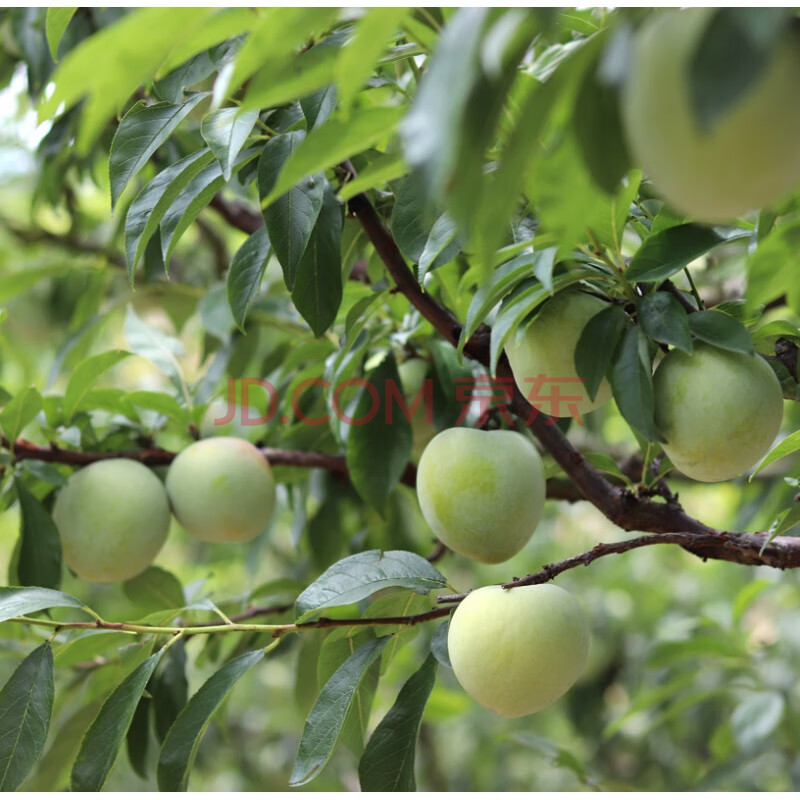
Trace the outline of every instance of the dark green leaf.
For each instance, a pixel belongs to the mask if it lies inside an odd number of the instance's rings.
[[[151,157],[203,98],[208,96],[208,92],[194,94],[181,104],[162,103],[146,106],[141,101],[133,106],[122,119],[117,128],[111,146],[109,158],[109,173],[111,190],[112,210],[128,183],[148,162]]]
[[[339,739],[344,722],[360,684],[369,668],[379,657],[390,636],[369,641],[353,653],[326,683],[307,718],[290,780],[290,786],[299,786],[309,782],[324,768],[331,756]]]
[[[259,114],[258,110],[240,111],[237,107],[221,109],[209,114],[201,122],[201,134],[216,158],[222,171],[223,178],[227,181],[231,178],[234,164],[239,154],[255,124]]]
[[[291,290],[294,285],[295,270],[306,249],[322,207],[325,184],[324,175],[316,174],[306,178],[264,209],[263,213],[269,238],[276,257],[282,266],[287,287]],[[263,198],[270,194],[284,165],[305,139],[304,131],[295,131],[270,139],[263,148],[258,167],[258,180],[259,196]]]
[[[423,712],[435,682],[437,662],[433,655],[429,655],[421,667],[403,686],[394,704],[372,734],[359,763],[359,778],[361,791],[416,791],[414,772],[415,753]]]
[[[323,124],[331,115],[335,109],[337,101],[337,96],[335,87],[331,85],[318,90],[307,96],[300,99],[300,105],[307,122],[307,128],[309,131],[319,125]]]
[[[324,190],[322,206],[304,252],[295,268],[292,292],[292,302],[317,336],[321,336],[335,320],[342,298],[341,238],[342,234],[342,210],[330,185],[323,178]]]
[[[655,341],[671,345],[688,353],[692,353],[692,343],[688,315],[676,298],[666,292],[657,291],[649,294],[639,300],[637,304],[638,317],[645,334]]]
[[[101,791],[109,776],[142,694],[164,651],[160,650],[141,664],[117,686],[104,703],[95,719],[85,735],[71,774],[71,791]]]
[[[29,588],[7,587],[0,587],[0,622],[20,616],[46,609],[60,607],[83,608],[84,604],[70,595],[52,589],[33,587]]]
[[[349,426],[346,455],[347,465],[353,485],[364,500],[382,513],[389,495],[399,480],[408,463],[412,445],[411,423],[397,406],[394,395],[401,383],[393,355],[390,353],[367,377],[367,382],[362,389],[355,410],[349,419],[341,412],[339,416]]]
[[[122,588],[125,594],[135,605],[138,612],[142,615],[150,614],[158,611],[181,608],[185,605],[185,598],[181,582],[172,573],[157,566],[151,566],[143,572],[123,583]]]
[[[51,7],[47,9],[45,26],[47,41],[51,56],[54,61],[58,60],[58,51],[61,40],[72,18],[77,10],[77,7]]]
[[[614,355],[610,377],[614,397],[621,414],[631,426],[649,441],[653,442],[661,440],[654,423],[654,403],[650,360],[647,351],[647,340],[638,326],[632,326],[624,335]]]
[[[53,656],[49,643],[44,643],[29,654],[17,668],[0,692],[0,791],[14,791],[23,781],[42,753],[50,724],[54,697],[54,673]]]
[[[109,350],[97,355],[87,358],[78,364],[72,372],[64,394],[63,409],[65,420],[69,423],[84,397],[96,380],[106,371],[132,354],[122,350]]]
[[[164,791],[185,791],[201,739],[214,713],[239,679],[264,657],[263,649],[244,654],[230,661],[210,677],[192,697],[180,713],[167,734],[160,752],[157,775],[159,790]]]
[[[163,742],[178,715],[186,705],[188,698],[188,684],[186,676],[186,657],[184,641],[179,641],[168,650],[164,666],[160,673],[153,676],[154,685],[151,693],[153,697],[156,732],[159,740]]]
[[[413,553],[402,551],[388,551],[370,550],[343,559],[330,567],[297,598],[295,606],[299,621],[304,620],[323,609],[357,602],[383,589],[394,587],[409,589],[422,593],[440,589],[446,586],[446,580],[426,559]]]
[[[164,77],[154,83],[153,88],[154,95],[162,100],[174,103],[179,103],[183,100],[184,92],[206,78],[218,68],[207,50],[188,60],[174,69]]]
[[[618,305],[610,305],[591,318],[584,327],[575,349],[574,362],[578,376],[583,378],[586,391],[590,398],[594,399],[602,381],[607,372],[619,340],[628,324],[628,317]]]
[[[446,619],[437,629],[432,637],[430,646],[431,652],[438,662],[444,666],[452,668],[449,656],[448,643],[448,637],[450,620]]]
[[[240,330],[244,331],[244,325],[249,307],[259,291],[270,250],[270,244],[266,229],[262,228],[250,236],[241,246],[233,256],[227,278],[227,296],[233,317]]]
[[[36,416],[42,408],[42,399],[37,389],[32,386],[24,389],[17,394],[8,402],[0,413],[0,426],[5,434],[9,441],[15,441],[17,437]]]
[[[61,582],[62,554],[60,538],[56,527],[48,511],[37,498],[28,491],[20,480],[16,479],[15,484],[20,506],[21,526],[17,574],[21,585],[57,589]]]
[[[752,337],[745,327],[734,318],[718,311],[709,310],[695,313],[688,316],[689,326],[693,336],[717,347],[735,352],[750,354],[755,353]]]
[[[707,132],[729,110],[762,75],[775,51],[781,36],[786,34],[786,24],[790,14],[788,8],[722,8],[713,13],[697,43],[687,76],[689,94],[700,129]]]
[[[634,255],[626,272],[627,279],[631,281],[658,281],[669,277],[680,270],[692,261],[721,244],[750,236],[750,232],[742,229],[713,229],[687,223],[665,229],[647,237]]]
[[[147,756],[150,739],[150,719],[153,702],[151,698],[142,696],[137,706],[130,726],[126,735],[126,748],[130,765],[140,777],[146,780],[148,776],[147,763]]]

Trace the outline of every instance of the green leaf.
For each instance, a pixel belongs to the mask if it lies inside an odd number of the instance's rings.
[[[324,175],[318,174],[305,179],[293,187],[263,210],[267,230],[274,253],[282,267],[287,288],[293,289],[295,271],[306,249],[322,207],[325,184]],[[302,130],[271,138],[263,148],[258,167],[258,180],[259,196],[263,198],[270,194],[283,166],[304,140],[306,135]]]
[[[449,617],[437,628],[431,639],[430,647],[431,653],[438,662],[444,666],[452,668],[450,660],[448,647]]]
[[[54,673],[53,656],[49,643],[44,643],[27,656],[14,672],[0,692],[0,791],[14,791],[24,780],[42,753],[50,724],[54,698]]]
[[[750,476],[749,480],[751,480],[762,470],[774,462],[784,457],[800,450],[800,431],[795,431],[787,436],[774,447],[770,450]]]
[[[198,173],[213,162],[214,156],[209,150],[200,150],[171,165],[162,171],[141,190],[128,209],[125,225],[125,246],[129,277],[132,286],[136,266],[143,255],[149,241],[158,230],[161,221],[173,202]]]
[[[235,107],[218,110],[205,116],[201,123],[201,134],[218,161],[225,181],[230,180],[235,161],[252,130],[259,116],[258,110],[244,111]]]
[[[156,732],[159,740],[163,742],[175,720],[187,703],[188,697],[188,684],[186,676],[186,657],[184,641],[179,641],[167,651],[164,666],[160,673],[155,674],[151,680]]]
[[[782,36],[787,34],[786,27],[791,14],[787,8],[725,8],[716,10],[707,23],[694,51],[694,56],[689,67],[688,82],[689,95],[700,131],[707,132],[739,101],[766,70]]]
[[[372,161],[369,166],[361,170],[357,177],[342,186],[337,195],[341,202],[345,202],[358,194],[386,183],[400,177],[406,173],[407,167],[401,156],[393,154],[382,154]]]
[[[658,281],[668,278],[694,260],[721,244],[750,236],[750,231],[737,228],[729,229],[709,228],[687,223],[662,230],[647,237],[632,258],[625,277],[630,281]]]
[[[666,292],[655,291],[638,300],[637,305],[637,312],[640,323],[646,335],[656,341],[671,345],[688,353],[692,353],[692,343],[688,315],[676,298]]]
[[[192,697],[180,713],[167,734],[160,751],[157,774],[158,786],[161,791],[185,791],[188,785],[188,779],[203,735],[213,715],[238,680],[265,656],[263,650],[249,652],[230,661],[210,677]]]
[[[755,353],[752,337],[745,327],[733,317],[718,311],[710,310],[693,313],[688,316],[688,323],[693,336],[703,341],[723,349],[748,354]]]
[[[31,267],[4,275],[0,279],[0,303],[5,303],[28,290],[44,279],[65,274],[71,271],[75,266],[74,260],[60,259],[53,263],[38,267]]]
[[[72,373],[66,388],[63,403],[63,412],[67,424],[71,421],[74,414],[86,394],[98,378],[109,369],[132,354],[122,350],[110,350],[86,359],[79,363]]]
[[[347,439],[346,459],[351,481],[361,497],[382,514],[388,497],[401,477],[410,457],[412,442],[411,423],[397,406],[393,391],[398,388],[401,384],[394,358],[390,353],[367,377],[367,384],[361,391],[356,408],[349,420],[342,411],[340,418],[350,426]]]
[[[146,780],[148,776],[148,762],[147,757],[150,740],[150,717],[153,704],[152,698],[143,696],[137,706],[129,728],[126,735],[126,750],[131,766],[140,777]]]
[[[66,607],[82,609],[85,605],[80,601],[65,593],[45,588],[0,587],[0,622],[46,609],[61,607]]]
[[[78,8],[76,7],[51,7],[47,9],[45,25],[46,38],[51,56],[54,61],[58,61],[58,51],[61,40],[71,20]]]
[[[352,39],[342,50],[337,62],[335,74],[342,105],[346,107],[350,106],[366,80],[374,71],[376,62],[386,49],[390,38],[400,26],[404,18],[409,12],[407,8],[389,7],[376,7],[367,9],[357,26]]]
[[[610,380],[614,396],[621,414],[630,425],[650,442],[662,441],[654,422],[654,403],[650,360],[647,351],[647,340],[638,326],[633,326],[623,335],[622,340],[614,355],[610,376]]]
[[[342,283],[341,249],[342,227],[342,210],[330,185],[322,179],[325,184],[322,205],[304,252],[296,266],[291,296],[294,305],[312,329],[315,336],[319,337],[328,329],[335,319],[341,303],[343,290]]]
[[[783,718],[786,705],[783,695],[775,691],[761,691],[747,694],[732,712],[731,717],[731,724],[733,735],[740,747],[744,750],[751,750],[768,739],[778,726]]]
[[[370,666],[377,660],[390,636],[369,641],[353,653],[326,683],[307,718],[301,738],[295,763],[290,779],[290,786],[304,785],[314,778],[327,764],[340,737],[341,730],[358,688]]]
[[[295,605],[298,621],[304,621],[322,609],[358,602],[383,589],[394,587],[409,589],[422,593],[441,589],[447,585],[444,577],[423,557],[404,551],[388,551],[370,550],[347,557],[332,565],[297,598]]]
[[[161,414],[185,426],[189,421],[189,412],[179,404],[175,397],[161,392],[155,392],[143,390],[125,393],[126,400],[135,406]]]
[[[403,686],[394,704],[372,734],[359,763],[359,777],[361,791],[416,791],[414,772],[414,763],[417,740],[425,707],[435,682],[437,662],[433,655],[429,655],[421,667]]]
[[[163,653],[163,648],[141,664],[117,686],[104,703],[85,735],[71,774],[71,791],[101,791],[110,774],[143,692]]]
[[[151,566],[145,571],[123,583],[122,588],[124,593],[142,615],[147,615],[158,611],[181,608],[185,605],[185,600],[183,588],[180,582],[173,573],[156,566]]]
[[[22,585],[57,589],[61,581],[62,559],[62,549],[58,531],[47,509],[34,495],[30,493],[18,478],[14,482],[19,501],[21,523],[19,552],[17,566],[17,575]]]
[[[261,228],[249,237],[234,254],[227,277],[227,297],[234,320],[238,328],[243,332],[248,309],[259,292],[270,251],[270,242],[265,228]]]
[[[300,99],[299,103],[307,124],[307,131],[309,131],[325,122],[335,110],[337,103],[337,98],[335,86],[331,85],[322,88],[305,97]]]
[[[145,106],[143,101],[137,102],[126,114],[119,123],[112,142],[109,158],[109,171],[111,191],[112,211],[129,181],[146,165],[153,154],[170,136],[178,126],[209,93],[194,93],[182,104],[161,103]]]
[[[335,165],[368,148],[392,134],[402,115],[403,109],[399,107],[363,109],[345,119],[341,117],[332,118],[315,128],[293,148],[268,194],[261,199],[262,208],[266,208],[303,179]]]
[[[607,372],[619,340],[630,321],[624,311],[618,305],[610,305],[591,318],[584,327],[575,349],[574,362],[578,376],[583,378],[586,391],[590,398],[594,399],[602,381]]]
[[[0,412],[0,426],[10,442],[15,441],[19,435],[36,416],[42,408],[42,399],[37,389],[31,386],[24,389],[11,399]]]

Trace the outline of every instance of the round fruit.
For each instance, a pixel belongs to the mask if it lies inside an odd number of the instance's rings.
[[[264,425],[245,425],[242,421],[242,412],[246,413],[245,419],[254,420],[262,417],[262,412],[251,406],[245,409],[239,405],[235,405],[234,415],[230,421],[220,424],[215,421],[227,417],[228,407],[227,402],[221,399],[215,399],[208,407],[202,419],[200,426],[200,433],[203,438],[218,436],[236,437],[253,441],[264,434]]]
[[[57,496],[53,511],[53,518],[60,535],[65,563],[78,575],[90,581],[107,582],[124,581],[137,575],[151,564],[166,540],[170,524],[170,510],[166,492],[162,483],[147,467],[131,459],[120,458],[96,462],[74,473]]]
[[[762,72],[705,131],[697,120],[690,95],[692,64],[715,9],[696,8],[653,16],[637,35],[627,82],[622,95],[622,110],[626,136],[635,161],[645,170],[661,193],[680,212],[706,222],[730,221],[748,211],[780,200],[800,183],[800,104],[791,102],[800,83],[800,43],[795,32],[788,29],[774,49]]]
[[[574,351],[587,321],[608,306],[602,299],[577,291],[571,290],[559,293],[549,300],[520,337],[512,333],[505,349],[517,386],[522,394],[536,407],[551,417],[573,417],[573,409],[581,416],[592,411],[607,402],[611,396],[611,388],[604,378],[593,401],[587,394],[574,366]],[[537,384],[537,376],[544,376],[543,382]]]
[[[411,419],[412,435],[412,461],[418,461],[427,445],[437,435],[437,429],[432,421],[428,421],[426,414],[430,413],[432,418],[432,409],[427,406],[424,396]],[[423,383],[427,375],[429,365],[424,359],[413,358],[401,363],[398,367],[398,371],[402,385],[404,401],[408,404],[413,403],[423,387]]]
[[[479,703],[505,717],[518,717],[534,713],[553,703],[575,683],[585,664],[589,648],[589,634],[587,618],[581,606],[570,593],[554,585],[544,584],[506,590],[499,586],[488,586],[472,591],[459,605],[451,618],[448,635],[449,657],[457,679],[466,692]]]
[[[768,451],[780,429],[783,411],[782,387],[769,365],[759,356],[730,352],[697,342],[691,355],[675,349],[665,356],[654,374],[655,421],[666,440],[664,450],[674,465],[690,478],[707,482],[728,480],[738,475],[758,461]]]
[[[426,448],[420,460],[417,475],[417,493],[423,516],[440,541],[455,552],[485,563],[499,563],[512,557],[527,543],[539,522],[545,499],[545,481],[542,461],[535,447],[520,434],[512,431],[486,431],[463,428],[450,428],[438,434]]]
[[[182,451],[171,464],[166,481],[166,487],[175,516],[188,533],[203,541],[247,541],[261,533],[270,521],[275,505],[275,483],[269,464],[256,447],[244,440],[232,437],[215,437],[196,442]]]

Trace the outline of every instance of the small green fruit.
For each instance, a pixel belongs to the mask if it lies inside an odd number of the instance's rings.
[[[709,128],[703,131],[696,117],[690,95],[692,63],[715,8],[696,8],[653,15],[637,35],[622,97],[622,111],[626,135],[635,162],[647,172],[657,188],[678,211],[705,222],[731,221],[748,211],[780,200],[800,183],[800,104],[793,102],[800,80],[800,42],[795,32],[788,29],[775,45],[764,68]]]
[[[664,450],[674,465],[690,478],[707,482],[724,481],[739,475],[766,454],[779,431],[783,412],[782,387],[769,365],[759,356],[731,352],[696,342],[692,355],[675,349],[664,357],[654,374],[655,422],[666,440]]]
[[[466,692],[479,703],[505,717],[518,717],[534,713],[551,704],[565,693],[581,674],[588,654],[590,637],[586,615],[577,600],[568,592],[551,583],[504,590],[501,586],[488,586],[473,591],[459,604],[450,621],[448,636],[449,657],[457,679]]]
[[[589,398],[575,368],[574,353],[584,327],[591,318],[607,307],[607,303],[596,297],[578,291],[568,290],[557,294],[545,304],[536,318],[531,322],[518,341],[516,334],[512,333],[505,349],[517,386],[522,394],[545,414],[556,417],[570,417],[574,408],[581,417],[607,402],[611,396],[611,388],[604,378],[593,401]],[[539,374],[545,376],[547,381],[538,386],[533,383]],[[574,396],[578,400],[563,400]],[[557,394],[560,400],[551,399]]]
[[[424,450],[417,472],[417,493],[423,516],[437,537],[453,551],[485,563],[499,563],[512,557],[527,543],[539,522],[545,499],[545,481],[542,461],[535,447],[521,434],[511,431],[486,431],[463,428],[450,428],[438,434]]]
[[[96,462],[74,473],[57,496],[53,511],[53,518],[60,534],[65,562],[79,577],[96,582],[113,582],[126,580],[140,573],[151,564],[166,540],[170,524],[169,504],[163,484],[147,467],[130,459],[120,458]]]
[[[232,437],[215,437],[196,442],[182,451],[171,464],[167,477],[166,486],[173,512],[186,531],[200,540],[214,542],[238,542],[250,540],[262,532],[269,522],[274,509],[276,496],[274,479],[269,464],[256,447],[244,440]]]

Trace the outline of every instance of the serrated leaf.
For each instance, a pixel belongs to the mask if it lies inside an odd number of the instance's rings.
[[[631,281],[659,281],[667,278],[680,270],[688,264],[721,244],[749,237],[752,233],[744,229],[709,228],[687,223],[661,230],[647,237],[633,256],[626,272],[626,278]]]
[[[577,373],[584,381],[584,386],[589,397],[593,400],[607,372],[617,345],[629,321],[624,311],[618,305],[610,305],[591,318],[584,327],[575,349],[574,362]]]
[[[49,643],[44,643],[27,656],[17,668],[0,692],[0,791],[14,791],[23,781],[41,755],[46,740],[51,718],[54,698],[54,669],[52,652]]]
[[[654,419],[654,402],[650,361],[648,356],[646,339],[638,326],[633,326],[625,333],[614,355],[610,377],[610,381],[615,399],[621,414],[630,425],[650,442],[660,441],[661,437],[656,429]]]
[[[293,289],[295,270],[306,249],[322,207],[325,185],[324,175],[318,174],[308,177],[293,187],[263,210],[268,235],[275,255],[282,267],[287,288]],[[294,131],[271,139],[264,146],[258,165],[258,182],[259,196],[263,198],[271,193],[283,166],[304,140],[306,134],[302,131]]]
[[[109,172],[111,192],[112,211],[129,181],[146,165],[153,154],[169,137],[178,126],[209,93],[205,92],[192,95],[183,104],[158,103],[146,107],[142,101],[135,104],[120,121],[112,141],[109,159]]]
[[[416,791],[414,772],[415,752],[424,709],[435,683],[437,662],[433,655],[429,655],[420,668],[402,687],[394,704],[372,734],[359,763],[359,777],[361,791]]]
[[[71,20],[78,8],[76,7],[51,7],[47,9],[45,21],[45,30],[48,46],[51,56],[54,61],[58,61],[58,51],[61,40]]]
[[[63,410],[66,422],[69,423],[84,397],[94,383],[103,373],[132,354],[122,350],[110,350],[85,359],[76,366],[71,375],[65,391],[63,403]]]
[[[236,159],[250,134],[259,116],[259,110],[242,111],[234,107],[217,110],[205,116],[201,123],[201,134],[218,161],[225,181],[230,180]]]
[[[87,731],[71,773],[71,791],[101,791],[110,774],[143,692],[163,653],[161,649],[141,664],[117,686],[104,703],[95,719]]]
[[[51,608],[68,607],[82,609],[85,605],[75,598],[62,592],[46,588],[30,587],[0,587],[0,623],[12,618]]]
[[[361,497],[382,514],[387,500],[406,468],[412,448],[412,434],[411,423],[396,405],[391,389],[401,384],[394,358],[390,353],[367,377],[367,385],[362,389],[356,406],[349,421],[344,414],[339,415],[350,427],[347,438],[346,459],[351,481]]]
[[[291,296],[295,306],[317,337],[321,336],[335,320],[342,298],[343,291],[341,258],[342,210],[330,185],[325,181],[322,205],[304,252],[295,269]]]
[[[249,237],[234,254],[227,276],[227,297],[234,320],[239,329],[244,333],[244,325],[249,307],[259,291],[270,252],[270,244],[266,229],[261,228]]]
[[[688,316],[688,324],[693,336],[703,341],[722,349],[749,354],[753,354],[755,350],[752,338],[749,332],[740,322],[726,314],[712,310],[693,313]]]
[[[192,697],[180,713],[166,735],[160,751],[157,774],[158,786],[161,791],[185,791],[201,739],[213,715],[238,680],[265,656],[262,649],[244,654],[230,661],[210,677]]]
[[[305,621],[315,613],[323,609],[357,602],[383,589],[394,587],[410,589],[423,594],[446,586],[446,580],[426,559],[411,552],[370,550],[347,557],[329,567],[319,578],[300,594],[295,603],[298,622]]]
[[[36,416],[42,408],[42,399],[37,389],[31,386],[24,389],[7,402],[0,414],[0,426],[10,442],[13,442],[24,429]]]
[[[637,303],[637,310],[639,321],[646,335],[655,341],[671,345],[688,353],[692,353],[692,343],[688,315],[676,298],[666,292],[656,291],[640,299]]]
[[[18,478],[14,482],[19,501],[20,509],[20,534],[17,573],[19,580],[22,585],[57,589],[61,583],[62,555],[61,543],[58,531],[47,509],[34,495],[30,493]]]
[[[145,571],[123,583],[122,588],[124,593],[142,615],[149,614],[159,611],[180,608],[184,606],[185,600],[183,588],[180,582],[174,574],[157,566],[151,566]]]
[[[290,780],[290,786],[299,786],[308,783],[324,768],[331,756],[341,734],[341,729],[359,686],[369,668],[379,657],[390,636],[369,641],[353,653],[326,683],[307,718]]]

